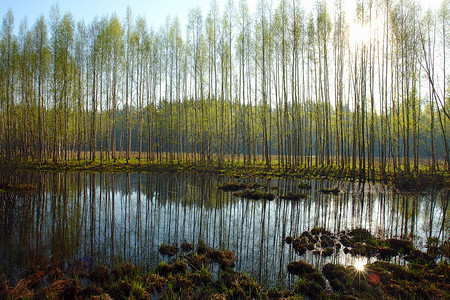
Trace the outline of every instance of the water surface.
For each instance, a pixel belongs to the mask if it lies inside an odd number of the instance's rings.
[[[153,174],[28,173],[29,181],[37,185],[38,189],[32,193],[5,193],[0,196],[0,271],[15,276],[28,266],[35,265],[45,266],[53,261],[75,262],[82,261],[93,265],[106,264],[112,266],[119,261],[128,261],[146,268],[155,267],[162,260],[169,259],[158,254],[158,247],[161,243],[176,244],[187,242],[195,244],[201,239],[214,248],[232,250],[238,258],[236,270],[247,272],[263,283],[271,285],[291,283],[292,279],[285,273],[288,262],[303,258],[319,268],[329,261],[346,265],[354,263],[355,259],[341,250],[326,258],[309,252],[302,256],[297,255],[290,246],[283,242],[286,235],[298,236],[305,230],[310,230],[314,227],[323,227],[332,232],[362,227],[381,237],[411,237],[417,247],[423,248],[428,237],[448,238],[450,225],[448,220],[449,196],[448,191],[432,191],[422,195],[402,194],[382,184],[345,182],[341,181],[306,181],[313,186],[306,199],[298,201],[276,199],[272,201],[259,201],[243,199],[217,189],[218,184],[232,180],[226,178],[208,175],[188,174]],[[289,191],[299,192],[296,179],[259,180],[265,190],[280,195]],[[325,195],[317,190],[324,187],[339,187],[342,192],[338,195]]]

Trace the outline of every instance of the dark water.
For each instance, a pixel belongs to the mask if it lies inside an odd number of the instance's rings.
[[[300,259],[305,259],[319,268],[329,262],[347,265],[354,263],[355,258],[340,251],[326,258],[310,253],[300,256],[282,241],[287,235],[296,236],[315,227],[324,227],[332,232],[359,227],[367,228],[380,237],[412,237],[417,247],[423,248],[428,237],[437,237],[442,240],[449,238],[449,195],[447,191],[431,191],[424,195],[408,195],[396,193],[393,189],[380,184],[331,181],[308,181],[313,187],[307,199],[296,201],[276,199],[272,201],[258,201],[243,199],[217,189],[217,185],[231,179],[205,175],[179,174],[74,174],[30,173],[28,181],[36,184],[39,188],[33,193],[0,194],[0,271],[15,276],[28,266],[44,266],[53,261],[82,261],[91,264],[107,264],[112,266],[119,261],[128,261],[146,267],[154,267],[163,259],[168,260],[157,252],[160,243],[179,244],[185,241],[196,244],[200,239],[216,249],[231,249],[237,256],[236,270],[245,271],[267,285],[288,285],[291,279],[286,273],[286,267],[289,262]],[[274,193],[280,195],[288,191],[299,192],[297,185],[299,181],[292,179],[258,180]],[[339,195],[323,195],[318,188],[339,186],[342,191]]]

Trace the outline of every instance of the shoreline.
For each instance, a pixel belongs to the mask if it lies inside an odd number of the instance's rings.
[[[334,165],[330,166],[302,166],[286,168],[273,164],[269,170],[263,163],[251,165],[224,163],[220,165],[214,161],[209,163],[179,162],[139,162],[134,159],[128,162],[122,161],[86,162],[72,161],[55,163],[51,162],[44,163],[30,162],[19,162],[16,170],[54,172],[82,172],[105,173],[141,173],[154,172],[169,173],[173,172],[202,173],[207,173],[235,178],[239,178],[247,176],[265,178],[290,178],[323,180],[370,181],[392,184],[400,190],[411,191],[423,191],[430,188],[435,189],[450,188],[450,174],[441,170],[435,171],[424,169],[409,172],[402,170],[390,170],[382,174],[379,170],[367,171],[361,174],[359,170]]]

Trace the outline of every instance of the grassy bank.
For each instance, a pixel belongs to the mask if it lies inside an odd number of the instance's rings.
[[[205,173],[218,174],[236,178],[247,176],[268,178],[273,177],[313,179],[367,180],[388,182],[393,184],[399,188],[405,190],[412,190],[410,189],[423,190],[429,188],[439,188],[450,187],[450,177],[448,173],[443,171],[434,171],[428,168],[407,172],[403,170],[395,170],[390,169],[384,172],[380,172],[380,170],[374,170],[370,172],[361,172],[357,167],[354,169],[342,167],[336,165],[328,166],[314,165],[316,166],[280,167],[276,161],[269,168],[264,164],[245,164],[241,162],[234,163],[226,162],[220,164],[216,161],[206,162],[187,162],[183,161],[163,162],[149,162],[144,160],[140,162],[136,159],[132,159],[127,162],[125,160],[81,162],[77,161],[59,162],[58,163],[50,162],[40,164],[36,162],[24,162],[18,163],[18,168],[25,170],[33,170],[57,172],[180,172]]]
[[[159,248],[161,260],[157,267],[146,271],[129,263],[118,263],[114,266],[91,266],[86,260],[70,264],[56,263],[44,268],[30,267],[16,283],[11,284],[4,275],[0,275],[0,299],[28,298],[33,299],[185,299],[436,299],[450,299],[450,266],[448,262],[450,251],[450,241],[440,244],[430,240],[425,253],[414,248],[409,240],[390,239],[384,240],[373,237],[367,230],[357,228],[349,231],[333,234],[322,228],[314,228],[296,237],[286,237],[284,242],[295,252],[294,259],[299,259],[286,264],[285,270],[294,283],[293,287],[281,286],[274,288],[260,283],[247,274],[235,271],[235,264],[239,259],[232,251],[209,248],[204,242],[200,241],[195,245],[187,243],[176,245],[162,244]],[[328,256],[326,249],[332,249],[331,253],[343,251],[353,256],[364,257],[374,257],[378,260],[367,265],[357,264],[345,267],[341,265],[328,263],[320,270],[301,259],[306,252],[312,251],[314,255]],[[409,262],[407,267],[389,262],[392,258],[395,261],[404,260]]]

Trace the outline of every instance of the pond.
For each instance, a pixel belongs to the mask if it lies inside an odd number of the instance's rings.
[[[92,265],[105,264],[113,266],[119,261],[128,261],[146,268],[154,268],[160,261],[169,259],[158,253],[158,246],[163,243],[179,245],[184,242],[197,244],[200,240],[217,249],[228,249],[234,252],[238,258],[235,269],[249,274],[265,285],[292,285],[292,278],[287,273],[286,266],[291,261],[303,259],[319,268],[329,262],[346,265],[353,264],[356,258],[338,249],[330,256],[326,257],[308,252],[300,257],[284,240],[286,236],[296,236],[315,227],[323,227],[334,233],[355,228],[366,228],[377,236],[385,238],[395,237],[412,238],[416,247],[424,249],[428,237],[437,237],[442,240],[449,238],[449,192],[442,190],[419,194],[398,193],[393,188],[378,183],[311,180],[307,181],[312,187],[306,198],[296,201],[276,198],[272,201],[243,199],[217,188],[220,183],[235,181],[229,178],[212,175],[186,174],[125,173],[119,174],[58,173],[27,173],[27,181],[35,184],[38,188],[30,193],[4,193],[0,196],[0,272],[17,278],[21,271],[30,266],[44,266],[54,261],[81,262]],[[280,195],[290,192],[299,193],[298,179],[247,179],[238,180],[260,184],[261,189]],[[340,194],[323,194],[319,189],[339,187]]]

